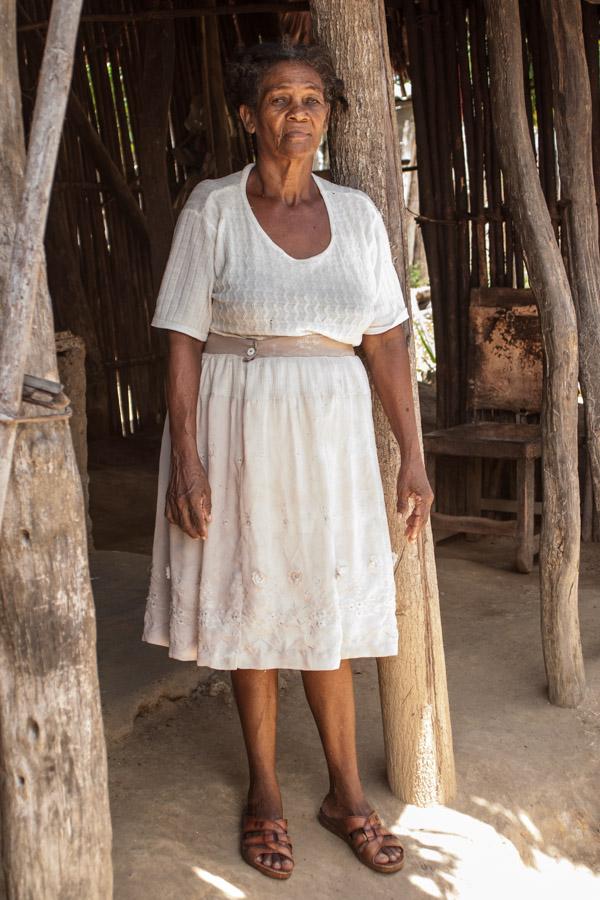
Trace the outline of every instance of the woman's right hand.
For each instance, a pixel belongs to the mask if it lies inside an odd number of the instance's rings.
[[[170,477],[166,495],[165,514],[169,522],[176,525],[192,538],[206,540],[208,533],[208,524],[211,520],[211,491],[206,472],[200,460],[197,456],[191,458],[172,451],[171,458]]]

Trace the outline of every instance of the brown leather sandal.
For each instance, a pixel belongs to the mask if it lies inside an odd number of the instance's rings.
[[[404,865],[404,851],[398,837],[385,828],[376,812],[372,812],[367,816],[352,816],[341,818],[334,818],[327,816],[321,807],[318,814],[318,819],[321,825],[331,832],[344,840],[350,847],[358,859],[365,865],[375,871],[386,874],[391,874],[399,871]],[[401,858],[397,862],[381,863],[375,862],[376,855],[385,847],[402,850]]]
[[[288,859],[293,863],[292,846],[287,830],[287,820],[283,818],[270,820],[254,817],[243,813],[241,829],[241,855],[247,863],[269,877],[282,880],[289,878],[293,871],[277,870],[260,862],[258,857],[264,854],[277,854]]]

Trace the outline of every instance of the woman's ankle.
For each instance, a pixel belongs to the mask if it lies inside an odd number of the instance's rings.
[[[330,789],[323,803],[324,811],[332,815],[344,816],[357,815],[367,815],[371,812],[371,808],[366,798],[362,785],[359,780],[353,779],[347,782],[337,781],[330,784]]]
[[[276,776],[255,776],[250,779],[247,798],[247,810],[250,815],[261,816],[265,818],[278,818],[282,817],[282,804],[281,793]]]

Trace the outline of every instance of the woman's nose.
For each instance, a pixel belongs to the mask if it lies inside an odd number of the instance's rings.
[[[288,112],[288,117],[293,118],[307,118],[307,112],[305,106],[299,101],[292,105]]]

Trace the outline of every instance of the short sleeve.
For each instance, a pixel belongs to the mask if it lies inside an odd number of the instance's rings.
[[[159,290],[154,316],[151,323],[155,327],[179,331],[202,341],[207,339],[212,316],[212,294],[214,279],[214,256],[216,229],[201,210],[191,207],[188,202],[181,211],[176,223],[169,255]]]
[[[374,272],[375,276],[375,296],[371,324],[363,332],[367,334],[376,334],[384,332],[394,327],[409,318],[409,314],[404,299],[402,290],[392,257],[388,234],[380,212],[375,206],[374,211],[374,231],[372,247]]]

